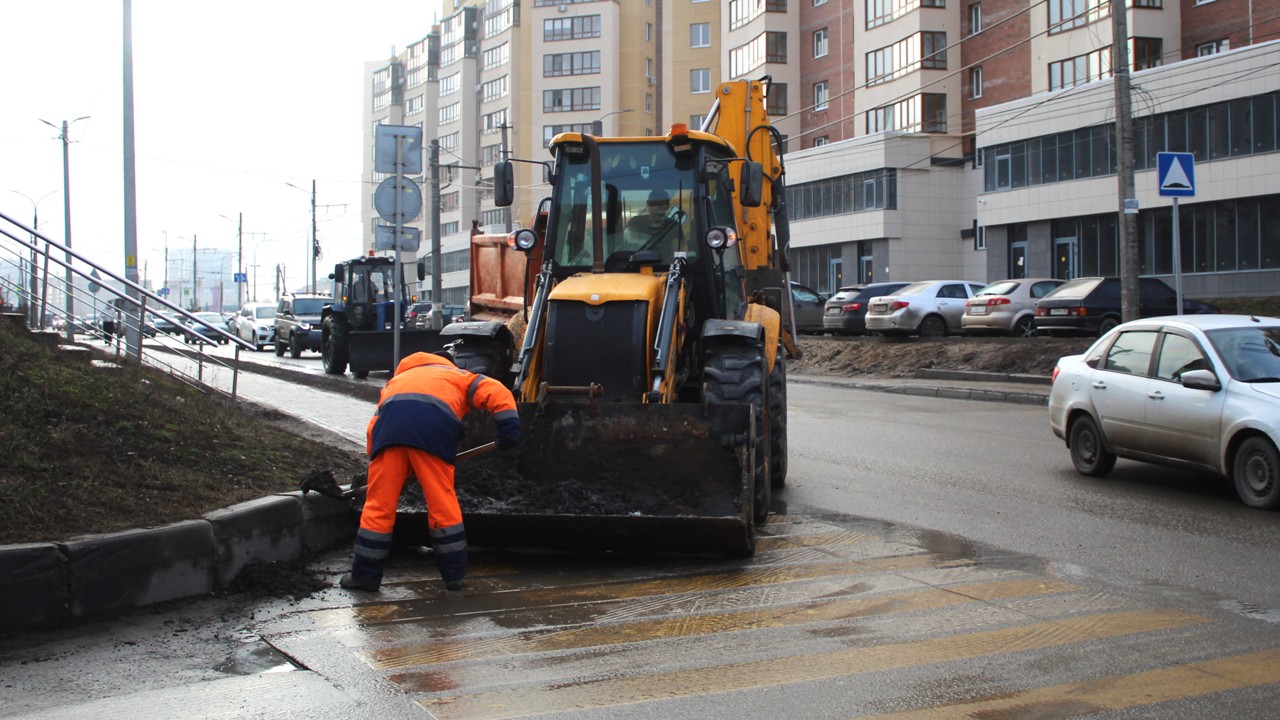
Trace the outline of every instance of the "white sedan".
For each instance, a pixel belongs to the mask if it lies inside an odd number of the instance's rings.
[[[1119,457],[1216,473],[1232,480],[1243,503],[1259,509],[1280,509],[1280,334],[1280,319],[1242,315],[1196,315],[1149,318],[1122,324],[1099,339],[1084,354],[1060,358],[1055,368],[1049,404],[1051,428],[1056,436],[1065,440],[1077,472],[1091,476],[1107,475]]]

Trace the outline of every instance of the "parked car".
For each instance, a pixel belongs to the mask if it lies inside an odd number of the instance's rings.
[[[1045,278],[1019,278],[994,282],[981,289],[975,296],[966,302],[966,309],[961,321],[962,330],[968,334],[1000,333],[1020,337],[1032,337],[1036,336],[1035,315],[1035,305],[1038,300],[1067,281],[1061,279]]]
[[[327,295],[307,294],[295,294],[282,297],[277,307],[274,318],[275,330],[275,354],[282,357],[287,348],[292,358],[299,358],[304,349],[320,352],[322,345],[321,319],[325,306],[332,304],[332,297]]]
[[[1066,441],[1076,471],[1087,476],[1106,476],[1119,457],[1212,472],[1233,480],[1239,498],[1248,506],[1263,509],[1280,509],[1280,334],[1280,319],[1237,315],[1165,316],[1132,321],[1112,329],[1082,354],[1061,358],[1055,367],[1049,403],[1051,428],[1056,436]]]
[[[812,333],[822,334],[825,330],[824,326],[823,313],[825,298],[814,290],[798,283],[791,282],[791,291],[795,316],[797,334]]]
[[[148,324],[154,327],[157,332],[161,332],[173,335],[184,334],[184,329],[175,321],[177,317],[175,313],[173,321],[169,318],[154,314],[148,314]]]
[[[1121,282],[1119,277],[1083,277],[1069,281],[1039,300],[1036,306],[1035,322],[1038,333],[1053,334],[1080,334],[1101,336],[1121,323]],[[1139,318],[1177,314],[1176,292],[1168,285],[1157,278],[1139,278]],[[1220,309],[1210,304],[1183,297],[1183,314],[1219,313]]]
[[[965,310],[965,302],[982,288],[985,284],[970,281],[950,280],[932,280],[913,283],[892,294],[872,298],[865,320],[867,330],[889,335],[917,334],[923,337],[941,337],[961,330],[961,319]]]
[[[183,327],[183,337],[185,343],[208,343],[225,344],[229,342],[227,338],[197,322],[186,320]],[[196,312],[193,316],[216,327],[222,327],[225,323],[223,316],[216,312]]]
[[[405,314],[405,327],[413,329],[429,328],[430,322],[430,311],[432,307],[432,303],[428,302],[417,302],[410,305]]]
[[[861,335],[867,332],[865,319],[871,298],[879,296],[891,295],[910,284],[906,282],[891,282],[887,283],[873,283],[849,286],[840,288],[824,304],[823,325],[824,330],[839,335]]]
[[[274,324],[276,305],[271,303],[252,303],[245,304],[236,317],[235,334],[240,338],[254,345],[256,350],[260,351],[274,342],[275,328]]]

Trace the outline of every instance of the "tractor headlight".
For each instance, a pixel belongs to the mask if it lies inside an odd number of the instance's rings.
[[[514,247],[519,250],[524,252],[528,252],[536,246],[538,238],[537,233],[531,229],[520,229],[514,233]]]
[[[708,246],[713,249],[718,250],[735,245],[737,240],[736,233],[732,228],[724,227],[715,227],[708,232],[705,240]]]

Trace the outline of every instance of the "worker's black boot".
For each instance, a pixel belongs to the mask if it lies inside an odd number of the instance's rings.
[[[464,588],[464,581],[461,579],[457,579],[455,580],[450,580],[445,582],[445,586],[448,591],[458,591]]]
[[[339,584],[342,588],[375,592],[379,590],[380,585],[367,582],[362,582],[353,577],[352,573],[348,573],[343,575],[339,581]]]

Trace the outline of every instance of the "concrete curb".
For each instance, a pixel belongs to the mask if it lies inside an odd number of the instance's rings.
[[[352,543],[356,529],[349,505],[315,495],[305,496],[300,491],[278,494],[211,512],[202,518],[160,527],[81,537],[62,542],[0,546],[0,619],[0,630],[53,628],[152,604],[226,590],[245,567],[256,563],[292,562],[343,543]]]

